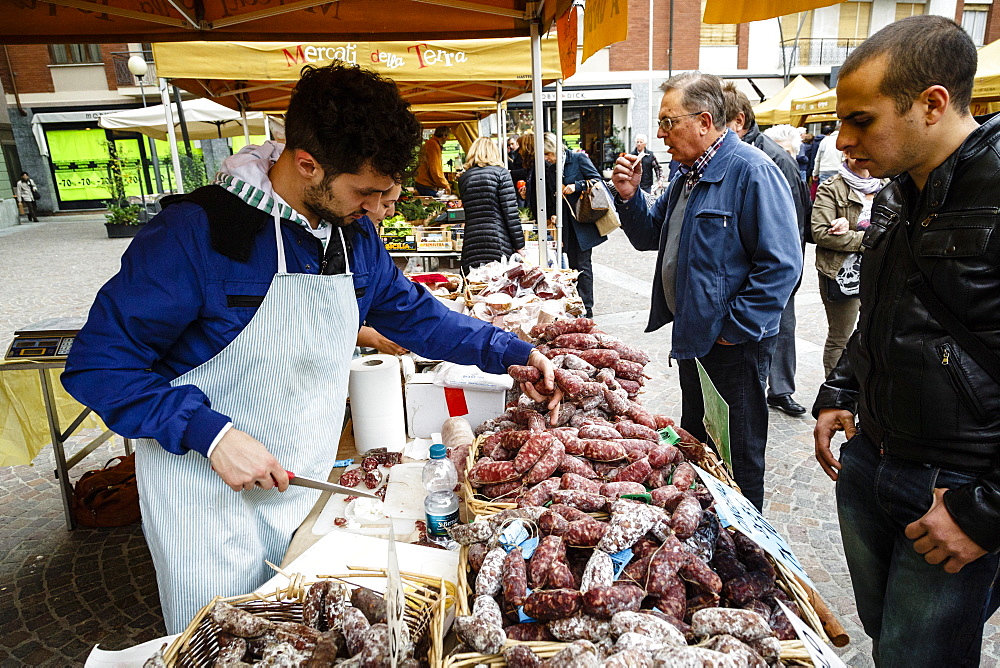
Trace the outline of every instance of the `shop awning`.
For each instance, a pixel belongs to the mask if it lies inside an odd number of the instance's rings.
[[[199,98],[182,102],[189,137],[196,140],[240,136],[244,134],[240,113],[206,99]],[[100,116],[99,124],[102,128],[138,132],[158,140],[167,140],[167,130],[163,104],[144,108],[127,110]],[[251,135],[265,135],[264,114],[260,112],[247,112],[247,119]],[[174,134],[179,140],[182,135],[178,119],[176,104],[171,104],[174,122]]]
[[[567,11],[573,0],[405,0],[258,0],[254,2],[232,2],[196,0],[151,2],[147,0],[47,0],[43,2],[4,2],[4,21],[0,22],[0,42],[7,44],[102,43],[189,41],[272,40],[303,41],[332,38],[343,40],[412,40],[416,44],[427,40],[514,37],[529,37],[533,18],[540,18],[540,34],[546,33],[554,19]]]
[[[753,107],[757,122],[761,126],[769,125],[786,124],[791,122],[791,111],[793,100],[815,95],[821,92],[819,88],[800,75],[772,97]]]
[[[438,105],[460,103],[496,103],[531,89],[531,61],[530,38],[454,40],[392,42],[209,42],[157,43],[152,46],[158,75],[193,94],[206,97],[231,108],[278,112],[285,111],[292,90],[304,65],[322,66],[338,60],[370,68],[395,81],[405,99],[415,105]],[[547,83],[561,77],[557,42],[553,36],[542,39],[542,80]]]

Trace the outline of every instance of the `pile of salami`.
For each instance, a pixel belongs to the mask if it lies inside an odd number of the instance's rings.
[[[243,666],[250,665],[299,667],[340,665],[361,668],[386,668],[390,665],[389,642],[385,598],[379,593],[360,586],[352,590],[349,599],[344,586],[329,580],[324,580],[311,585],[304,600],[300,621],[277,621],[220,601],[211,610],[211,618],[218,630],[217,640],[219,651],[215,666]],[[404,623],[403,654],[408,656],[401,665],[409,668],[418,668],[422,663],[414,658],[414,645],[409,639],[409,631]],[[145,665],[150,668],[165,665],[160,654]]]
[[[452,528],[453,538],[467,547],[475,595],[472,616],[457,618],[454,629],[468,651],[504,655],[511,666],[750,666],[756,668],[780,665],[780,640],[796,638],[793,628],[776,603],[781,601],[798,614],[798,607],[776,584],[776,570],[762,549],[741,534],[722,529],[710,504],[707,508],[690,489],[672,495],[658,494],[654,504],[602,495],[611,517],[603,522],[569,504],[531,505],[504,511],[484,521]],[[518,520],[536,529],[539,542],[527,560],[519,546],[500,545],[499,538],[503,528]],[[503,648],[507,639],[521,641],[556,641],[574,643],[555,656],[543,662],[525,646]],[[616,576],[616,561],[626,562]]]

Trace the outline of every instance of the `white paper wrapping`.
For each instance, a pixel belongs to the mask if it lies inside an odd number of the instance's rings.
[[[401,451],[405,444],[404,410],[399,358],[389,355],[377,354],[354,359],[351,364],[349,387],[355,444],[358,453],[362,454],[373,448],[384,447],[391,451]]]

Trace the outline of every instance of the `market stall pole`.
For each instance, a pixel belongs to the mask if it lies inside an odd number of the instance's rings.
[[[557,79],[556,84],[555,117],[554,128],[557,138],[557,145],[558,149],[556,167],[556,187],[561,190],[565,158],[565,152],[563,148],[562,83],[562,79]],[[561,204],[561,194],[557,197],[556,216],[556,231],[555,240],[556,268],[562,268],[563,248],[563,227],[564,223],[563,216],[564,208]]]
[[[128,59],[127,64],[129,71],[138,78],[139,83],[144,110],[147,106],[145,91],[145,77],[148,72],[148,66],[144,57],[137,55],[133,55]],[[160,165],[154,138],[148,138],[148,144],[150,148],[150,155],[153,162],[155,186],[158,193],[163,193],[162,177],[160,171]]]
[[[160,77],[159,82],[161,99],[164,111],[166,126],[168,128],[167,137],[169,143],[174,174],[175,186],[175,193],[184,193],[182,172],[176,137],[173,131],[174,125],[173,117],[169,95],[168,83],[166,79]]]
[[[538,22],[534,20],[531,25],[532,92],[532,101],[534,124],[534,173],[536,200],[536,225],[539,243],[538,258],[539,267],[548,267],[547,252],[547,219],[545,202],[544,155],[544,132],[542,92],[541,53],[541,37]]]

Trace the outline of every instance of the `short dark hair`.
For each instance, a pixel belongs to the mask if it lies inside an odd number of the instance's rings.
[[[434,131],[434,136],[440,138],[447,137],[450,132],[450,128],[447,126],[437,126]]]
[[[755,113],[753,112],[752,105],[746,94],[739,90],[732,81],[728,81],[723,84],[722,90],[725,106],[726,124],[731,123],[741,111],[745,115],[744,128],[751,128],[755,123]]]
[[[849,54],[837,77],[842,78],[859,70],[868,62],[883,55],[887,57],[885,72],[879,88],[880,93],[893,99],[897,114],[903,115],[912,105],[914,100],[930,86],[940,85],[948,90],[952,105],[960,115],[968,115],[977,63],[977,51],[974,43],[967,33],[952,20],[937,15],[921,15],[903,19],[887,26],[870,37]]]
[[[693,113],[700,112],[707,112],[711,114],[714,127],[721,130],[726,124],[726,111],[721,79],[717,76],[696,71],[691,71],[672,76],[660,85],[660,90],[665,93],[675,90],[680,90],[682,94],[681,103],[686,110]]]
[[[25,176],[30,174],[29,173],[25,171],[24,170],[21,174],[21,176]]]
[[[409,169],[422,140],[421,125],[411,111],[409,103],[402,99],[395,84],[376,73],[353,65],[335,63],[324,67],[307,66],[302,69],[301,76],[293,91],[285,117],[286,148],[305,150],[321,164],[328,178],[343,173],[357,173],[366,162],[376,172],[390,176],[398,181]]]
[[[830,134],[836,130],[836,125],[831,123],[824,123],[821,127],[821,133],[825,135]]]

